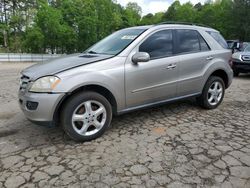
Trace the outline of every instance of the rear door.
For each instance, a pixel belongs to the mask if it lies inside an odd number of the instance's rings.
[[[201,35],[197,30],[185,29],[175,29],[176,34],[177,46],[177,53],[179,57],[180,61],[178,66],[178,70],[179,80],[177,86],[177,93],[178,97],[191,95],[200,93],[200,91],[203,75],[203,71],[205,67],[213,58],[212,53],[208,45],[205,41]]]

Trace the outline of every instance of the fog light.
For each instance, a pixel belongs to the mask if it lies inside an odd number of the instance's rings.
[[[27,101],[26,104],[27,109],[30,110],[36,110],[38,106],[38,102]]]

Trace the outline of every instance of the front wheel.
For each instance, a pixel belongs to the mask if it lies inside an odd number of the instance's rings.
[[[110,104],[106,98],[99,94],[95,92],[86,91],[86,92],[79,93],[72,96],[66,103],[63,108],[61,115],[61,120],[64,131],[73,139],[77,141],[87,141],[95,139],[101,136],[109,126],[111,122],[112,116],[112,109]]]
[[[209,109],[214,109],[218,107],[222,101],[224,97],[225,89],[225,85],[223,80],[219,77],[215,76],[211,76],[207,81],[203,89],[202,95],[199,98],[198,96],[198,101],[200,105],[204,108]]]

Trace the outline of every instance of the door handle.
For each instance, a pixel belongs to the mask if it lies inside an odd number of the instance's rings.
[[[176,66],[176,64],[170,64],[165,68],[168,69],[174,69]]]
[[[209,56],[205,59],[207,60],[208,60],[208,61],[213,59],[215,57],[211,56]]]

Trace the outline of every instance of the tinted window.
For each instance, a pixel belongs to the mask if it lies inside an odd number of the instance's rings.
[[[227,43],[225,39],[223,37],[219,32],[207,31],[207,33],[209,33],[222,47],[226,49],[229,48]]]
[[[195,52],[200,51],[200,45],[198,36],[197,32],[193,30],[188,30],[185,29],[181,30],[177,30],[178,44],[178,53],[180,53]]]
[[[209,46],[208,45],[201,35],[198,33],[198,35],[200,43],[200,50],[202,51],[206,51],[210,50]]]
[[[139,50],[141,52],[145,52],[149,53],[150,57],[153,58],[157,58],[161,57],[170,56],[173,54],[173,42],[172,31],[170,30],[164,30],[155,33],[150,36],[140,45]]]

